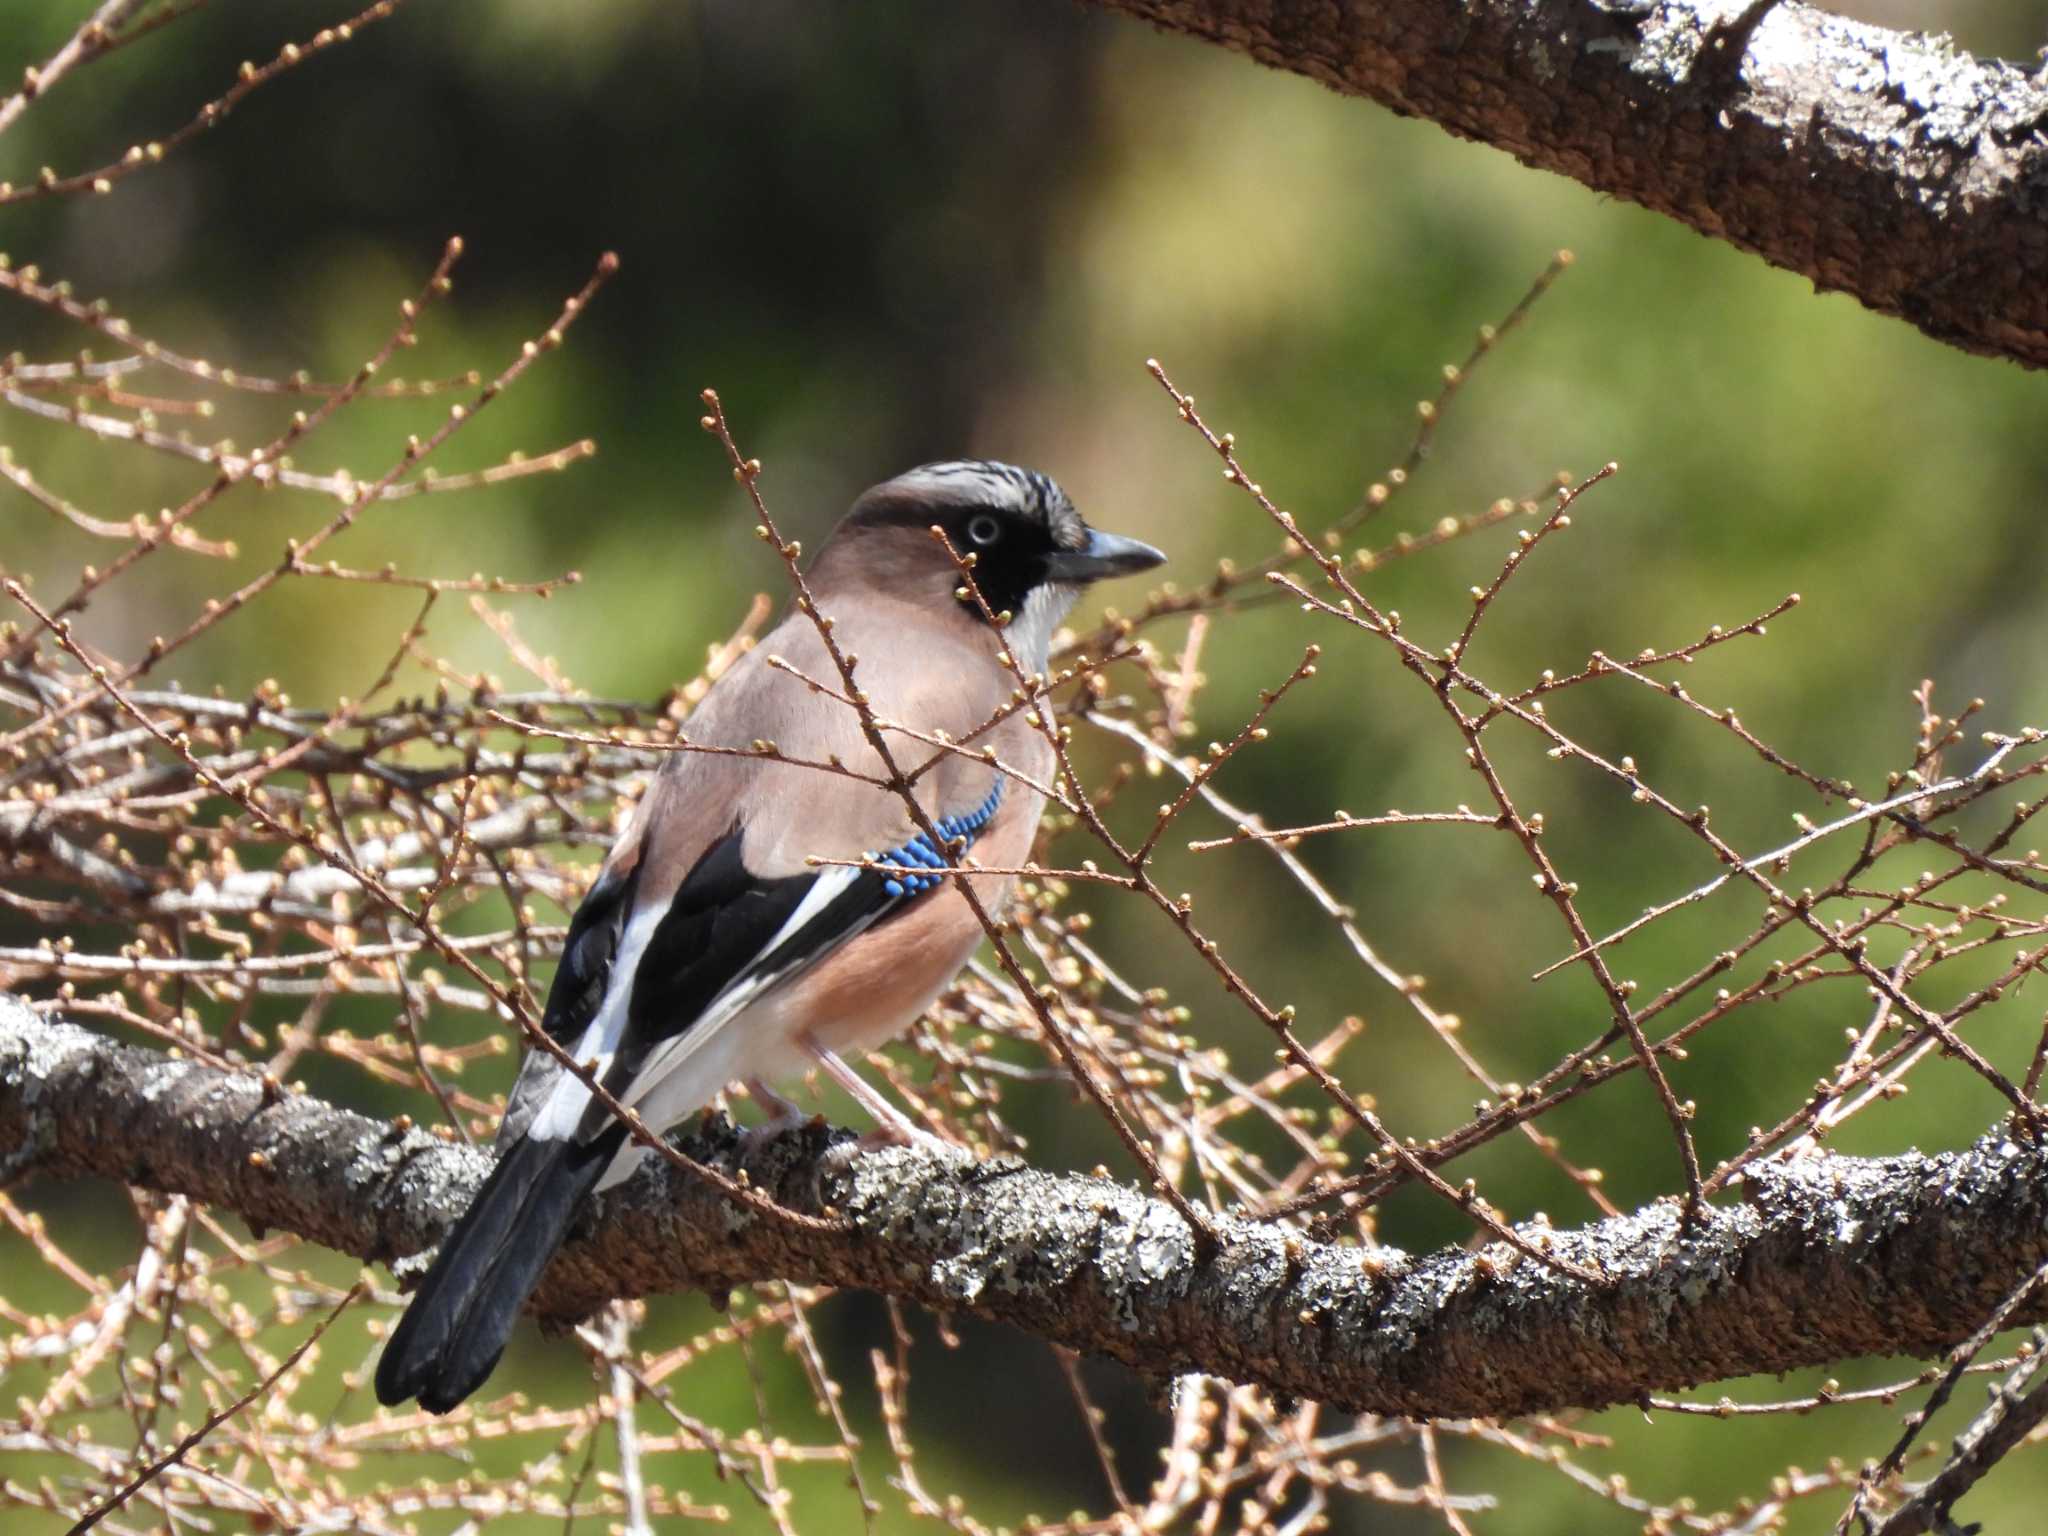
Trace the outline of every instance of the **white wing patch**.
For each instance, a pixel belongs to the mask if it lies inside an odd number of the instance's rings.
[[[626,925],[619,950],[607,975],[606,993],[598,1012],[571,1053],[577,1061],[591,1065],[593,1075],[601,1081],[616,1054],[626,1026],[633,980],[643,953],[667,911],[666,903],[637,911]],[[565,1070],[559,1070],[559,1079],[535,1116],[527,1134],[544,1139],[565,1139],[574,1135],[593,1096],[583,1082]]]
[[[827,868],[816,877],[800,904],[775,934],[739,974],[742,979],[748,976],[752,969],[800,930],[833,900],[847,889],[863,871],[850,865]]]
[[[622,1103],[634,1108],[657,1094],[664,1082],[686,1065],[759,996],[796,969],[802,969],[814,956],[800,954],[773,972],[760,969],[761,963],[852,884],[863,871],[852,867],[837,867],[821,872],[795,911],[753,958],[682,1033],[667,1040],[648,1056],[620,1097]],[[683,1116],[702,1104],[681,1106],[676,1113]],[[833,934],[833,942],[842,942],[850,933]]]
[[[630,1082],[614,1087],[614,1094],[626,1107],[637,1107],[751,1002],[791,970],[801,968],[812,956],[799,955],[773,973],[759,969],[762,962],[842,894],[863,871],[852,867],[836,867],[821,872],[787,920],[693,1022],[650,1053]],[[574,1052],[576,1060],[590,1064],[601,1080],[611,1067],[626,1028],[633,985],[642,956],[667,909],[665,905],[641,910],[630,920],[608,978],[604,1001]],[[586,1085],[565,1071],[531,1124],[530,1135],[553,1139],[574,1136],[593,1097]]]

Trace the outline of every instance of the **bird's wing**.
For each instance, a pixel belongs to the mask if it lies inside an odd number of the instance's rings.
[[[636,816],[609,853],[597,877],[573,915],[543,1012],[541,1030],[565,1049],[573,1049],[600,1009],[629,910],[633,907],[638,884],[641,822]],[[529,1050],[513,1086],[495,1138],[501,1152],[519,1142],[561,1075],[554,1057],[542,1049]]]
[[[609,1092],[628,1105],[639,1102],[711,1035],[758,997],[937,889],[944,861],[922,833],[893,848],[848,850],[839,857],[871,857],[893,868],[827,866],[800,875],[760,876],[748,870],[743,831],[736,826],[706,851],[666,902],[644,901],[620,929],[604,1000],[593,1013],[575,1050],[592,1065]],[[560,1084],[532,1126],[535,1135],[591,1138],[605,1129],[606,1115],[588,1108],[588,1091],[572,1080]],[[940,819],[941,835],[972,839],[993,816],[1003,791],[995,785],[980,807]]]
[[[749,1003],[938,888],[944,859],[912,822],[898,794],[855,777],[800,766],[834,757],[854,767],[871,760],[852,712],[773,668],[755,665],[717,691],[688,733],[695,742],[722,746],[738,721],[772,720],[783,761],[681,754],[665,769],[638,816],[636,857],[607,870],[579,910],[548,1003],[545,1026],[623,1103],[634,1106],[697,1052]],[[1006,792],[997,772],[968,758],[951,758],[920,783],[919,795],[942,837],[972,840],[990,823]],[[583,1084],[557,1068],[519,1129],[539,1137],[587,1141],[605,1131],[610,1119]],[[899,718],[931,718],[925,702],[898,695]],[[806,862],[811,859],[893,862],[887,870]],[[975,697],[959,711],[972,727],[984,702]],[[797,650],[802,637],[778,633],[776,639]]]

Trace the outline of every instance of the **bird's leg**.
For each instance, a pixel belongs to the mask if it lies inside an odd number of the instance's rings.
[[[756,1129],[756,1134],[765,1136],[777,1134],[813,1118],[797,1104],[779,1093],[763,1079],[750,1077],[744,1081],[743,1087],[753,1102],[768,1114],[769,1118]]]
[[[806,1053],[877,1122],[875,1129],[859,1138],[862,1146],[891,1145],[916,1146],[928,1151],[949,1149],[950,1144],[911,1121],[835,1053],[807,1035],[800,1042]]]

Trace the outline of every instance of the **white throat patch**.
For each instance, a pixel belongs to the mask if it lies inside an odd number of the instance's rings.
[[[1013,655],[1026,673],[1044,674],[1049,671],[1049,649],[1053,635],[1074,604],[1079,594],[1079,586],[1048,582],[1033,588],[1026,596],[1021,610],[1003,632]]]

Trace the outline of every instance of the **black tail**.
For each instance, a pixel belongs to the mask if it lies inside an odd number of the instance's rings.
[[[524,1137],[503,1155],[462,1217],[448,1234],[411,1304],[384,1347],[374,1380],[378,1400],[391,1407],[415,1396],[429,1412],[446,1413],[477,1389],[495,1367],[519,1314],[567,1232],[575,1212],[618,1150],[622,1126],[587,1143]]]

